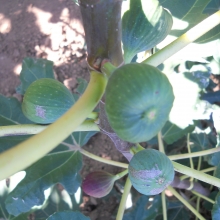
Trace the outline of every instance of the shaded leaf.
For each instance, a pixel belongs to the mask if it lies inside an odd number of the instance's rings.
[[[78,172],[79,172],[82,166],[82,155],[78,152],[64,152],[45,156],[41,159],[25,170],[26,172],[26,176],[18,185],[8,196],[5,202],[6,204],[6,208],[10,214],[17,216],[22,213],[30,211],[31,208],[36,205],[42,205],[45,199],[44,194],[44,190],[45,190],[57,183],[62,184],[69,194],[75,193],[81,183],[81,179]]]
[[[220,214],[220,192],[219,192],[216,197],[215,200],[215,204],[213,206],[211,214],[212,212],[212,220],[219,220]]]
[[[213,207],[213,204],[208,201],[204,200],[203,205],[203,207],[209,211],[211,211]],[[208,197],[213,200],[215,200],[216,197],[218,193],[218,191],[213,191],[213,193],[212,191]]]
[[[14,136],[0,137],[0,153],[1,153],[6,150],[7,150],[16,145],[20,143],[30,137],[31,136],[27,136],[28,135],[24,136]]]
[[[210,0],[210,2],[208,4],[205,8],[203,12],[208,14],[212,14],[216,12],[220,9],[220,1],[218,0]]]
[[[166,37],[170,31],[172,26],[172,17],[168,11],[162,8],[157,0],[146,1],[142,0],[130,0],[130,9],[124,13],[122,20],[122,40],[123,44],[124,54],[125,63],[129,63],[136,54],[140,52],[148,50],[154,47]]]
[[[204,150],[210,149],[215,147],[217,143],[216,136],[211,133],[206,134],[205,132],[202,132],[198,133],[194,133],[190,134],[190,136],[191,148],[193,152]]]
[[[77,78],[78,84],[80,85],[78,85],[76,90],[79,94],[83,94],[87,87],[88,83],[85,79],[81,78]]]
[[[53,62],[45,59],[42,59],[36,58],[27,57],[23,59],[22,66],[22,70],[20,76],[21,83],[19,87],[17,88],[17,92],[21,94],[24,94],[29,85],[36,80],[42,78],[53,78],[54,80],[53,66]]]
[[[74,132],[73,135],[75,140],[79,146],[84,146],[89,140],[89,139],[97,133],[96,131],[84,131],[80,132]]]
[[[210,4],[210,0],[192,0],[188,1],[176,0],[175,3],[171,0],[159,0],[162,6],[166,8],[170,11],[173,16],[186,23],[188,25],[181,26],[180,24],[179,27],[176,24],[176,29],[173,29],[170,34],[178,37],[197,24],[206,18],[216,10],[217,9],[211,10],[207,10],[210,9],[215,4],[211,3]],[[218,39],[220,36],[220,25],[217,26],[210,31],[198,39],[197,42],[203,43],[212,41]]]
[[[199,64],[201,65],[194,65],[190,68],[190,72],[186,72],[184,73],[185,77],[191,80],[199,85],[200,89],[204,89],[205,88],[209,85],[211,72],[210,68],[205,66],[206,65]]]
[[[202,100],[208,101],[209,103],[213,104],[219,102],[220,102],[220,91],[215,91],[217,92],[211,92],[202,94],[200,98]]]
[[[12,97],[10,98],[0,95],[0,126],[11,125],[18,124],[22,123],[27,124],[33,123],[31,121],[26,118],[22,112],[21,105],[21,104],[17,99]]]
[[[190,217],[189,213],[185,208],[183,204],[178,201],[170,201],[168,206],[167,217],[168,220],[183,220],[190,219]],[[157,217],[156,220],[163,220],[163,216],[161,215]]]
[[[155,218],[161,211],[162,213],[162,206],[161,197],[162,196],[158,195],[154,197],[152,204],[149,201],[149,197],[147,196],[142,196],[139,198],[137,202],[131,210],[126,212],[126,213],[123,218],[123,220],[151,220]]]
[[[67,212],[58,212],[50,216],[47,220],[68,220],[66,219],[71,220],[87,220],[91,219],[87,217],[86,216],[79,212],[65,211]]]
[[[183,129],[180,128],[174,124],[169,121],[168,120],[162,129],[162,136],[164,140],[167,144],[171,144],[175,142],[176,141],[181,138],[188,133],[190,133],[194,130],[195,126],[194,125],[190,125]]]

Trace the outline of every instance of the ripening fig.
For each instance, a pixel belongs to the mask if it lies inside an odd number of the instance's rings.
[[[94,171],[96,172],[89,173],[84,180],[82,184],[82,188],[85,193],[91,196],[96,198],[100,198],[105,196],[108,194],[109,194],[113,187],[114,183],[117,178],[113,175],[109,173],[102,171]]]
[[[128,170],[129,172],[129,177],[134,188],[139,192],[145,195],[155,195],[160,193],[169,185],[170,185],[174,178],[174,170],[173,165],[169,158],[164,154],[156,150],[152,149],[146,149],[141,151],[140,151],[134,155],[129,164]]]
[[[144,142],[149,140],[155,136],[162,128],[168,119],[172,106],[173,106],[174,96],[172,87],[166,75],[156,68],[147,64],[134,63],[130,64],[127,64],[115,70],[110,77],[106,88],[105,105],[106,114],[109,121],[110,125],[115,132],[122,140],[133,143]]]
[[[72,94],[63,84],[58,81],[54,79],[48,78],[43,78],[35,81],[29,86],[24,95],[22,106],[22,110],[25,116],[32,121],[36,123],[43,124],[48,124],[53,122],[63,115],[74,103],[75,101]]]

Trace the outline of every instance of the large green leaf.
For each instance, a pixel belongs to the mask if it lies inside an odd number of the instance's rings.
[[[12,97],[10,98],[0,95],[0,126],[10,125],[19,124],[24,123],[22,124],[27,124],[32,123],[31,121],[26,118],[22,112],[21,108],[21,104],[17,99]]]
[[[216,136],[214,134],[210,133],[200,132],[201,133],[196,133],[190,134],[190,144],[192,151],[196,152],[197,151],[205,150],[213,148],[215,148],[215,147],[217,143]]]
[[[213,205],[212,212],[212,220],[219,220],[220,218],[220,192],[219,192],[216,197],[215,200],[215,204]]]
[[[43,59],[39,59],[27,57],[23,59],[22,66],[22,70],[20,75],[21,85],[17,88],[17,92],[21,94],[24,94],[29,85],[36,80],[42,78],[54,78],[53,67],[53,62],[48,60]]]
[[[180,24],[179,27],[175,24],[175,29],[172,30],[170,34],[178,37],[184,33],[189,29],[206,18],[211,14],[216,11],[216,8],[213,9],[212,7],[217,5],[218,7],[218,2],[216,5],[213,0],[212,3],[208,0],[194,0],[188,1],[176,0],[174,3],[173,0],[159,0],[162,6],[170,10],[171,14],[176,18],[186,23],[185,28]],[[210,41],[217,40],[220,36],[220,25],[218,25],[218,26],[207,33],[197,40],[197,42],[201,42],[204,43]]]
[[[162,210],[162,206],[161,197],[162,196],[159,195],[155,196],[152,203],[150,205],[149,201],[149,197],[147,196],[141,196],[133,208],[124,215],[123,220],[150,220],[155,219],[155,218]],[[158,211],[155,211],[156,210]]]
[[[162,129],[162,135],[163,139],[167,144],[171,144],[175,142],[176,141],[181,138],[188,133],[190,133],[194,130],[195,126],[194,125],[190,125],[185,128],[184,129],[180,128],[174,124],[169,121],[168,120]]]
[[[79,172],[82,167],[82,155],[78,152],[62,152],[60,153],[55,153],[51,155],[46,156],[25,170],[26,172],[26,176],[18,185],[8,196],[5,202],[6,204],[6,208],[10,214],[17,216],[18,215],[30,211],[31,208],[36,205],[42,205],[45,199],[44,192],[47,189],[57,183],[61,183],[70,195],[71,194],[75,193],[81,183],[81,177],[79,176]]]
[[[51,188],[53,189],[48,191],[50,194],[49,199],[48,197],[42,206],[34,207],[29,213],[25,213],[15,217],[13,220],[25,220],[30,218],[30,216],[34,216],[34,220],[44,220],[48,218],[50,216],[57,212],[66,211],[79,211],[79,206],[82,202],[82,195],[79,200],[75,198],[79,196],[78,195],[78,193],[73,195],[67,195],[67,193],[62,188],[59,184],[58,184]],[[7,211],[4,212],[7,213]]]
[[[136,54],[143,51],[148,50],[154,47],[166,37],[170,31],[172,26],[172,17],[168,11],[163,9],[160,5],[158,0],[130,0],[130,9],[124,13],[122,20],[122,38],[124,53],[124,59],[126,63],[129,63]]]
[[[89,220],[91,219],[85,216],[81,213],[79,212],[75,212],[67,211],[65,212],[59,212],[54,214],[47,219],[48,220],[68,220],[66,219],[71,220]]]
[[[182,203],[178,201],[170,201],[168,206],[167,217],[168,220],[183,220],[190,219],[190,216],[188,211],[187,211]],[[162,220],[164,219],[162,215],[161,215],[157,217],[156,216],[156,220]]]

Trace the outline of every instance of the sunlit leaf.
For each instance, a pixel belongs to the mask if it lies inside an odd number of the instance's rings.
[[[149,202],[149,197],[147,196],[141,196],[133,207],[133,209],[128,210],[125,215],[124,214],[123,220],[151,220],[155,218],[162,210],[162,206],[161,197],[162,196],[158,195],[154,197],[152,203]]]
[[[10,214],[17,216],[18,215],[30,211],[31,208],[36,205],[42,205],[45,198],[44,194],[44,190],[45,190],[57,183],[62,184],[69,194],[75,193],[81,183],[81,179],[78,172],[79,172],[82,166],[82,155],[78,152],[62,152],[64,153],[59,153],[45,156],[37,162],[25,170],[26,172],[26,176],[18,185],[8,196],[5,202],[6,204],[6,208]]]
[[[167,144],[171,144],[175,142],[176,141],[181,138],[188,133],[190,133],[194,130],[195,126],[194,125],[190,125],[183,129],[180,128],[174,124],[169,121],[168,120],[162,129],[162,137]]]
[[[210,0],[193,0],[187,1],[177,0],[174,2],[171,0],[159,0],[162,6],[170,10],[171,14],[176,18],[188,24],[184,27],[186,28],[176,25],[175,26],[176,29],[173,29],[170,34],[175,36],[179,36],[181,35],[189,29],[197,24],[203,20],[216,11],[216,8],[212,8],[212,7],[217,5],[213,2],[215,1],[210,2]],[[219,38],[220,36],[220,25],[219,25],[198,39],[197,42],[201,42],[203,43],[215,40]],[[216,4],[219,5],[219,3]]]

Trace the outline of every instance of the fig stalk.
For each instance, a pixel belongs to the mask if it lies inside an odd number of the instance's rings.
[[[116,218],[116,220],[122,220],[124,212],[127,199],[128,195],[129,195],[130,191],[132,185],[130,180],[131,179],[127,178],[124,189],[124,192],[123,192],[119,207]]]

